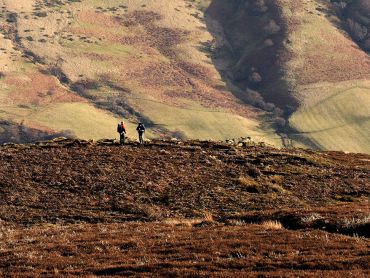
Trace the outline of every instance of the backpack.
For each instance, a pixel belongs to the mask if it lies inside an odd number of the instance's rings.
[[[139,124],[139,127],[138,125],[137,129],[139,132],[144,132],[145,131],[145,127],[144,124]]]
[[[125,126],[123,126],[120,124],[118,124],[117,128],[117,132],[120,133],[125,132]]]

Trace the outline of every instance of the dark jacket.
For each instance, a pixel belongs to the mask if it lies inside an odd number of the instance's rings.
[[[145,128],[144,124],[140,123],[137,127],[136,130],[140,133],[144,133],[145,132]]]

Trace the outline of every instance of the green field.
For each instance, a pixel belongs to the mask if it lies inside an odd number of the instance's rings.
[[[315,143],[322,149],[328,150],[333,149],[351,152],[370,152],[370,114],[369,110],[370,104],[370,87],[361,86],[357,87],[351,87],[341,91],[336,92],[315,104],[298,110],[290,119],[290,124],[304,136],[308,138]]]
[[[141,99],[140,101],[137,101],[136,106],[141,108],[145,115],[155,122],[159,126],[173,132],[180,131],[186,138],[193,139],[208,139],[219,140],[244,137],[250,137],[259,142],[263,141],[272,145],[281,146],[281,141],[272,129],[265,130],[260,127],[258,121],[239,116],[229,112],[206,109],[201,107],[190,106],[187,108],[178,108],[154,101]]]
[[[76,137],[84,139],[117,138],[116,128],[117,124],[121,121],[121,119],[110,113],[94,108],[91,104],[83,103],[71,103],[69,104],[61,104],[53,105],[35,113],[32,117],[34,121],[59,132],[66,131],[72,131]],[[129,136],[135,136],[135,126],[126,121]]]

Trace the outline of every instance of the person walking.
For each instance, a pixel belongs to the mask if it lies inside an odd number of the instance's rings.
[[[144,139],[145,127],[143,123],[139,123],[136,129],[138,133],[139,136],[139,140],[140,144],[144,144]]]
[[[118,134],[119,132],[120,138],[120,144],[122,145],[126,144],[125,143],[126,127],[123,121],[119,124],[118,123],[117,130]]]

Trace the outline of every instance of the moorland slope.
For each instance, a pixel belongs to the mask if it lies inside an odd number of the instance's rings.
[[[349,154],[338,152],[318,152],[299,150],[282,150],[259,146],[240,147],[210,142],[153,141],[144,146],[131,143],[122,147],[108,140],[93,144],[88,141],[62,139],[33,145],[7,145],[0,148],[0,273],[5,276],[135,275],[196,276],[200,275],[221,277],[240,275],[341,277],[352,274],[359,278],[369,276],[370,226],[370,156]]]

